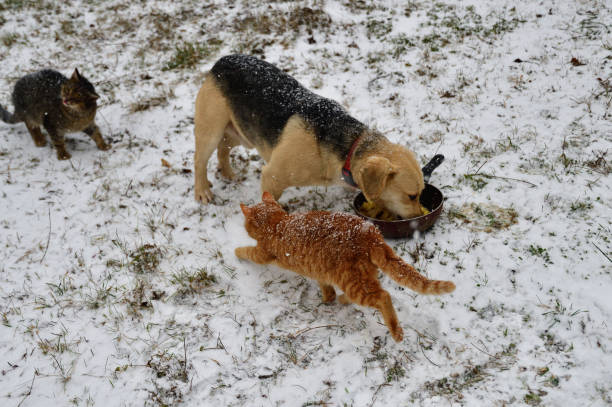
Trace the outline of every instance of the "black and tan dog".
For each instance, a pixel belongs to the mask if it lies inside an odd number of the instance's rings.
[[[195,111],[195,199],[207,204],[213,197],[207,176],[207,163],[212,153],[217,149],[219,168],[223,176],[230,178],[234,175],[230,166],[229,155],[231,148],[241,144],[257,150],[266,162],[262,170],[262,190],[271,192],[276,200],[289,186],[328,185],[344,181],[362,190],[368,199],[405,218],[421,215],[419,197],[424,187],[423,175],[414,154],[406,148],[391,142],[349,115],[338,103],[314,94],[299,84],[296,80],[269,63],[247,55],[229,55],[218,60],[208,74],[197,96]]]

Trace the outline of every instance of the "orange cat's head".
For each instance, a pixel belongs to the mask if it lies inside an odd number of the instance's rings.
[[[280,220],[286,213],[278,203],[274,199],[270,193],[264,192],[262,196],[262,202],[253,206],[248,206],[241,203],[240,206],[245,218],[245,228],[250,237],[257,239],[262,236],[270,234],[272,226]]]

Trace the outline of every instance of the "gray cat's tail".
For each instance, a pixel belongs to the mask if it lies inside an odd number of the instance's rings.
[[[11,113],[5,109],[0,105],[0,120],[10,124],[14,124],[19,122],[21,121],[15,114]]]

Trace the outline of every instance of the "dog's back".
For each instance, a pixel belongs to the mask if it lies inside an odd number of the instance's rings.
[[[212,67],[211,72],[216,84],[228,101],[239,125],[245,136],[253,140],[264,139],[269,146],[275,146],[279,141],[284,128],[290,118],[295,115],[299,115],[316,137],[318,141],[342,157],[346,156],[353,142],[365,129],[364,125],[352,117],[336,102],[313,93],[300,85],[298,81],[271,64],[251,56],[235,54],[223,57]]]

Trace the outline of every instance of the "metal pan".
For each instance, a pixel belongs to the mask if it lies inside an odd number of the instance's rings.
[[[444,155],[438,154],[431,159],[422,169],[425,182],[425,187],[420,197],[420,203],[430,211],[429,214],[409,219],[404,219],[391,221],[387,221],[371,218],[361,213],[359,209],[365,201],[365,197],[361,192],[354,198],[353,207],[357,215],[375,224],[386,238],[410,238],[417,230],[422,232],[430,228],[435,222],[442,212],[444,198],[442,192],[437,188],[431,184],[427,183],[432,173],[444,160]]]

